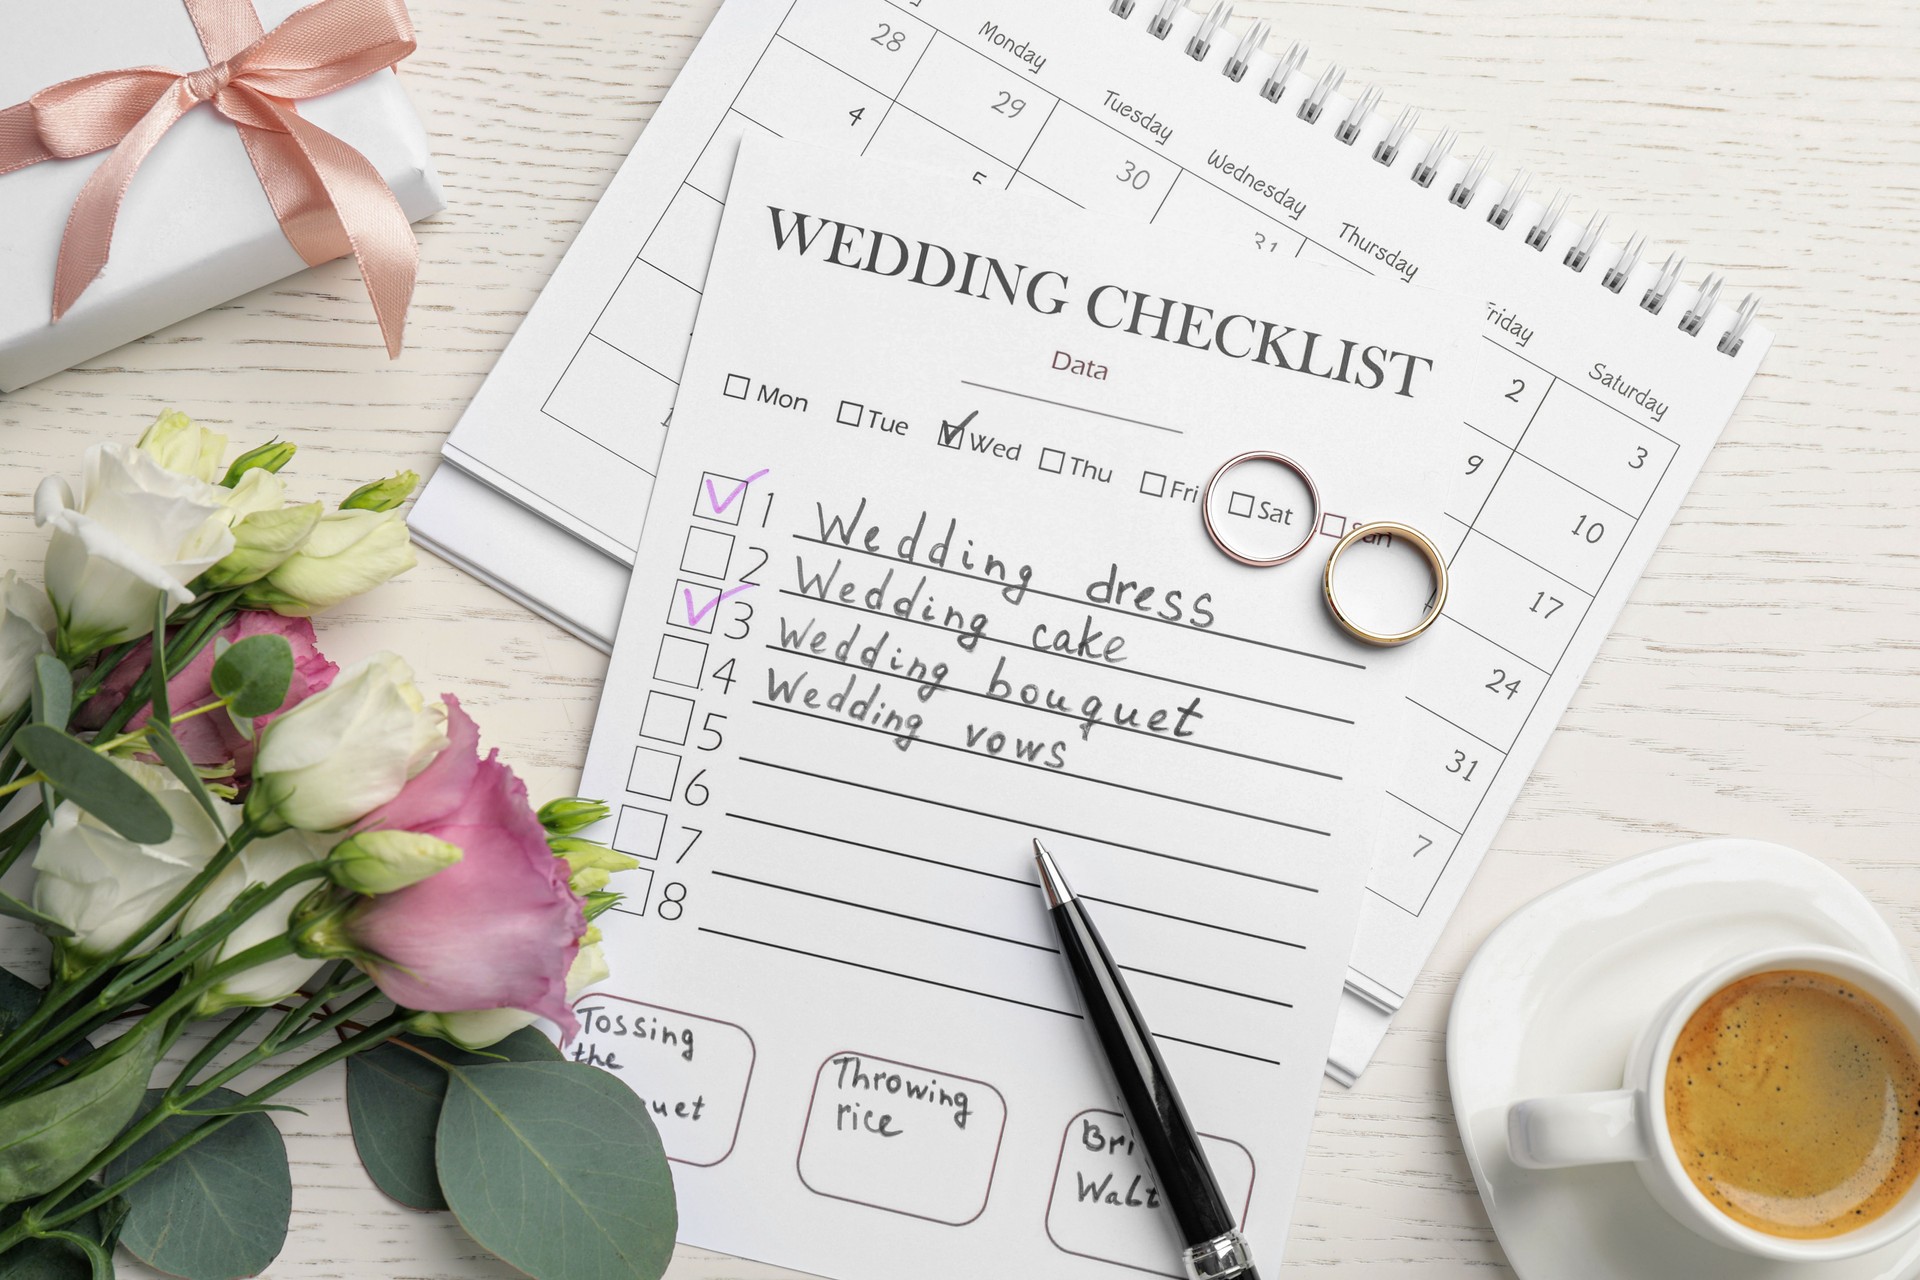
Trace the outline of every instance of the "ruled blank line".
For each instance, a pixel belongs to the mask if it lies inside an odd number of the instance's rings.
[[[1035,830],[1047,832],[1165,860],[1310,893],[1319,893],[1316,887],[1124,843],[1046,823],[1014,819],[1003,814],[889,789],[872,784],[743,755],[739,758],[742,762],[885,795],[902,800],[934,806]]]
[[[870,912],[929,926],[967,934],[981,938],[1058,955],[1058,948],[991,933],[952,923],[902,912],[832,895],[725,871],[713,870],[711,875]]]

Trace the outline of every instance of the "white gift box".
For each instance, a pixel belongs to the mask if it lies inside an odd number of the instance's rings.
[[[74,159],[48,160],[0,177],[0,390],[7,392],[303,269],[306,265],[285,238],[234,125],[203,103],[173,126],[140,168],[122,202],[107,266],[57,325],[50,320],[55,268],[64,225],[81,186],[111,151]],[[0,43],[0,108],[23,101],[41,89],[79,75],[136,66],[159,66],[189,74],[209,63],[186,9],[178,0],[87,0],[83,3],[10,5]],[[417,221],[446,207],[424,129],[393,72],[388,69],[331,94],[298,102],[299,113],[365,155],[392,188],[409,220]],[[263,26],[270,30],[305,0],[254,0]]]

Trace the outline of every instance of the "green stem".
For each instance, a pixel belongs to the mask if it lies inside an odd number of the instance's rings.
[[[46,780],[46,776],[37,770],[12,782],[0,786],[0,798],[9,795]]]
[[[163,1023],[191,1008],[205,992],[246,969],[295,954],[290,935],[265,941],[234,956],[187,982],[141,1017],[126,1034],[135,1034],[156,1024]],[[116,1002],[106,1008],[97,997],[91,1010],[84,1009],[36,1039],[34,1048],[23,1054],[17,1051],[9,1058],[0,1087],[14,1088],[16,1082],[44,1065],[77,1036],[85,1033],[91,1021],[100,1026],[115,1019],[124,1006]]]

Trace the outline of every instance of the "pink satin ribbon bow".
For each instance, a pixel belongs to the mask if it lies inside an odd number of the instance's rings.
[[[141,163],[170,128],[198,104],[207,103],[236,126],[287,240],[310,267],[351,252],[359,265],[390,356],[398,355],[417,271],[418,247],[404,211],[376,168],[360,152],[298,115],[294,101],[328,93],[397,63],[416,49],[411,22],[402,0],[316,0],[265,33],[250,0],[183,0],[212,64],[189,74],[152,66],[100,72],[59,83],[0,113],[0,175],[46,160],[115,149],[84,184],[66,223],[56,269],[52,317],[57,323],[104,268],[121,203]]]

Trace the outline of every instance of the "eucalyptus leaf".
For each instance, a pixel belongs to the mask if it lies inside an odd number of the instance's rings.
[[[597,1068],[568,1062],[531,1062],[453,1068],[437,1136],[437,1172],[448,1203],[465,1230],[484,1247],[537,1280],[658,1280],[671,1258],[677,1219],[672,1180],[659,1136],[641,1100],[619,1079]]]
[[[285,700],[295,668],[290,644],[283,636],[255,635],[239,640],[219,654],[212,669],[211,686],[217,696],[228,699],[235,715],[250,718],[269,714],[277,710]]]
[[[74,1239],[37,1238],[26,1241],[0,1256],[0,1280],[112,1280],[113,1273],[110,1257],[124,1212],[124,1203],[117,1198],[101,1209],[93,1211],[60,1229],[63,1235],[83,1240],[99,1251],[91,1257]],[[24,1204],[0,1215],[0,1226],[10,1226],[20,1218]]]
[[[76,1077],[47,1091],[0,1104],[0,1203],[10,1203],[51,1190],[81,1170],[123,1130],[138,1109],[158,1054],[161,1030],[158,1026],[125,1036],[92,1056],[89,1066]]]
[[[72,675],[65,665],[52,655],[43,653],[35,658],[35,685],[32,692],[33,720],[63,730],[71,717],[73,696]]]
[[[40,987],[0,967],[0,1042],[4,1042],[8,1033],[29,1018],[39,1006],[44,995]],[[77,1040],[62,1051],[59,1058],[71,1061],[93,1051],[93,1046],[83,1038]],[[35,1076],[45,1075],[45,1070]]]
[[[148,845],[162,844],[172,837],[173,821],[161,804],[128,774],[70,734],[47,725],[36,724],[23,727],[13,741],[21,756],[47,777],[55,789],[131,842]]]
[[[470,1053],[442,1041],[401,1037],[347,1059],[346,1102],[356,1148],[369,1175],[382,1192],[403,1205],[420,1210],[443,1210],[448,1207],[434,1169],[435,1137],[447,1088],[447,1068],[421,1055],[422,1051],[451,1066],[478,1066],[497,1061],[561,1061],[560,1051],[543,1035],[529,1027],[513,1034],[481,1053]]]
[[[261,1273],[273,1262],[285,1242],[291,1211],[291,1180],[284,1140],[269,1117],[246,1110],[208,1137],[163,1164],[122,1193],[130,1205],[119,1242],[148,1266],[191,1280],[232,1280]],[[125,1177],[172,1144],[213,1120],[205,1116],[170,1116],[106,1167],[109,1183]],[[220,1088],[205,1099],[212,1108],[234,1109],[248,1105],[242,1096]],[[163,1090],[148,1092],[144,1112],[159,1103]]]
[[[36,910],[29,905],[4,893],[0,893],[0,915],[33,924],[50,937],[70,937],[73,932],[70,928]]]

